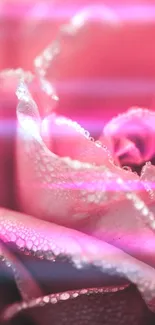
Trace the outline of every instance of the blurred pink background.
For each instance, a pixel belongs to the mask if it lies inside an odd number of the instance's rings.
[[[101,5],[106,5],[113,10],[122,22],[121,28],[111,28],[111,24],[103,23],[100,22],[96,28],[91,28],[89,33],[84,34],[84,28],[81,35],[71,41],[65,40],[62,47],[62,53],[50,73],[49,79],[56,84],[60,100],[59,111],[79,120],[78,116],[88,114],[88,110],[95,112],[98,110],[98,121],[103,113],[103,108],[107,113],[108,119],[117,113],[125,110],[129,107],[135,105],[143,106],[154,109],[155,79],[155,1],[151,0],[132,0],[128,1],[122,0],[117,1],[111,0],[100,1],[86,0],[78,0],[74,1],[68,0],[46,0],[42,1],[32,0],[25,0],[19,1],[7,0],[1,1],[0,10],[0,19],[1,23],[0,36],[0,69],[22,67],[25,69],[33,69],[33,60],[41,51],[46,46],[54,39],[57,34],[58,28],[63,22],[66,22],[82,8],[88,5]]]

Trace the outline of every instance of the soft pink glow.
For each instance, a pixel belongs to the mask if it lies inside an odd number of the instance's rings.
[[[63,3],[58,5],[52,1],[40,1],[33,4],[31,2],[15,3],[11,3],[6,1],[7,4],[1,5],[2,10],[1,11],[1,16],[3,16],[15,19],[17,18],[34,19],[53,20],[64,19],[68,19],[77,13],[77,11],[82,6],[78,3],[64,5]],[[155,14],[155,4],[149,4],[145,3],[132,5],[128,3],[124,5],[119,3],[113,2],[108,6],[100,4],[98,5],[92,5],[92,14],[95,20],[96,19],[102,16],[102,12],[106,11],[113,12],[117,17],[123,21],[128,22],[143,22],[143,23],[147,22],[151,23],[154,22]]]
[[[65,4],[57,1],[3,2],[1,10],[0,61],[0,69],[20,66],[34,71],[34,57],[56,37],[60,25],[71,17],[69,28],[78,25],[71,36],[64,28],[60,38],[60,52],[50,64],[44,75],[45,80],[39,78],[44,66],[39,67],[32,80],[28,80],[24,72],[0,74],[0,240],[4,243],[0,249],[0,254],[8,259],[8,264],[15,273],[15,280],[20,294],[25,302],[25,310],[39,301],[31,300],[31,294],[35,298],[39,296],[46,301],[49,297],[44,297],[44,287],[33,271],[29,273],[30,264],[44,263],[48,261],[49,268],[63,256],[67,260],[70,267],[80,269],[81,273],[88,268],[97,268],[103,276],[102,288],[107,286],[107,281],[113,280],[119,288],[121,281],[126,284],[134,283],[148,306],[155,298],[155,166],[151,164],[155,155],[155,113],[149,108],[154,105],[155,81],[155,46],[153,39],[155,28],[155,4],[137,1],[126,4],[106,1],[104,6],[95,4],[86,9],[86,15],[78,16],[77,8],[83,7],[88,1],[79,1],[74,4],[67,0]],[[11,305],[7,317],[11,310],[16,313],[22,304]],[[44,89],[52,84],[50,96]],[[69,293],[63,292],[63,301],[68,299]],[[3,250],[3,245],[8,245],[8,250]],[[133,105],[133,110],[125,111]],[[22,78],[22,84],[19,80],[19,73]],[[46,273],[44,267],[41,277]],[[133,172],[138,167],[140,172]],[[149,109],[139,108],[147,106]],[[96,292],[94,287],[91,292]]]

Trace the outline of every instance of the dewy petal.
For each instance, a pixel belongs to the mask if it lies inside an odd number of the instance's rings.
[[[115,205],[110,205],[108,209],[104,215],[100,215],[100,218],[96,218],[90,222],[90,224],[86,226],[86,232],[111,244],[121,249],[131,255],[135,257],[139,260],[143,261],[155,268],[155,237],[154,232],[152,232],[144,222],[142,215],[143,213],[147,213],[147,207],[143,208],[143,202],[136,204],[138,209],[135,208],[131,202],[126,200],[121,201],[114,204]],[[154,212],[151,206],[149,206],[150,210]]]
[[[42,293],[38,285],[32,277],[28,270],[24,267],[20,261],[5,247],[3,243],[0,243],[0,258],[5,265],[8,267],[12,270],[17,287],[20,293],[22,298],[27,301],[30,299],[39,297]],[[15,238],[16,236],[13,232],[12,234],[12,238]]]
[[[129,165],[134,165],[134,164],[136,160],[136,164],[140,164],[139,165],[143,163],[143,159],[139,150],[136,146],[136,144],[131,141],[124,136],[121,136],[121,138],[110,137],[111,143],[112,143],[111,147],[112,147],[111,151],[113,152],[113,156],[115,157],[115,161],[122,166]],[[101,136],[99,139],[102,143],[102,139],[103,139],[106,137],[102,135]]]
[[[134,202],[134,194],[126,197],[126,192],[131,192],[133,189],[135,193],[143,194],[143,189],[140,188],[139,177],[131,172],[127,172],[116,166],[113,163],[108,157],[108,151],[102,147],[95,150],[104,150],[105,157],[104,164],[100,166],[75,160],[66,157],[62,158],[55,154],[47,148],[40,135],[41,121],[37,105],[33,100],[25,84],[21,83],[17,92],[19,100],[17,111],[18,126],[16,167],[17,171],[16,179],[18,200],[19,206],[23,211],[36,217],[53,221],[60,224],[67,225],[75,227],[82,222],[87,220],[91,216],[95,216],[98,212],[103,213],[110,203],[119,200],[123,198],[130,199]],[[96,144],[87,139],[91,146],[95,148]],[[150,214],[150,222],[154,220]],[[123,181],[119,182],[122,177]]]
[[[126,156],[126,161],[130,163],[138,164],[151,159],[155,152],[154,140],[155,132],[155,128],[154,124],[155,118],[155,112],[145,109],[137,108],[133,108],[129,110],[129,111],[114,118],[104,127],[103,133],[107,136],[114,138],[120,139],[125,138],[130,141],[134,143],[137,148],[139,152],[139,158],[142,158],[137,160],[137,152],[129,149],[125,142],[122,142],[123,147],[121,152],[117,151],[116,147],[116,155],[120,155],[121,160],[122,151]]]
[[[58,115],[54,113],[49,115],[43,120],[41,128],[41,133],[42,137],[48,148],[59,156],[64,157],[69,157],[75,160],[78,160],[82,162],[86,162],[97,165],[103,165],[110,166],[112,165],[109,161],[112,157],[110,152],[106,146],[109,142],[104,139],[103,146],[102,148],[102,144],[96,141],[96,142],[90,137],[89,132],[85,131],[79,124],[73,121],[62,116]]]
[[[91,325],[98,324],[114,325],[118,324],[127,325],[133,324],[142,325],[146,324],[151,325],[154,318],[154,316],[148,311],[144,302],[137,291],[134,287],[123,287],[118,291],[111,291],[105,288],[97,289],[85,289],[77,291],[65,292],[53,295],[45,296],[27,303],[16,304],[8,308],[3,315],[5,320],[12,318],[18,325],[18,316],[25,314],[30,317],[36,324],[41,325],[45,323],[48,325],[52,323],[54,325],[67,325],[72,324]]]
[[[152,165],[151,162],[147,162],[144,166],[142,170],[140,178],[143,183],[145,187],[147,192],[149,193],[150,203],[153,203],[155,200],[155,166]]]
[[[50,112],[55,104],[56,95],[53,87],[43,80],[40,81],[35,78],[31,72],[20,69],[8,69],[0,72],[0,205],[16,209],[15,202],[14,175],[15,146],[16,130],[16,114],[17,98],[15,93],[19,80],[25,80],[30,86],[31,84],[31,89],[36,100],[39,105],[41,117],[43,113],[42,111],[43,101],[44,103],[44,114],[46,115],[50,105]]]
[[[155,292],[155,269],[144,263],[139,261],[111,245],[76,231],[43,221],[42,222],[30,216],[23,215],[19,213],[1,209],[0,212],[0,238],[5,243],[13,243],[16,245],[17,249],[22,251],[22,254],[32,254],[37,257],[38,255],[38,251],[42,251],[43,257],[44,258],[52,261],[62,255],[68,257],[73,265],[77,268],[83,268],[89,265],[97,266],[104,274],[103,279],[104,279],[105,274],[112,275],[116,280],[117,285],[120,280],[120,276],[135,284],[150,308],[154,310]],[[107,278],[105,278],[105,285],[107,285]],[[13,231],[15,234],[14,238],[12,235]]]
[[[33,79],[33,81],[30,86],[33,97],[37,104],[39,109],[40,116],[43,118],[52,113],[59,99],[53,86],[53,85],[43,78],[37,78],[36,75]]]
[[[152,162],[147,162],[144,166],[141,173],[140,179],[149,195],[149,199],[148,202],[150,210],[155,214],[155,166],[150,163]]]
[[[17,99],[15,95],[15,91],[17,86],[17,81],[21,78],[28,82],[32,78],[32,74],[28,72],[25,72],[21,69],[13,70],[5,70],[0,72],[0,205],[8,207],[8,206],[12,208],[14,204],[13,200],[14,196],[13,181],[14,183],[13,175],[14,153],[14,147],[16,128],[16,111]]]
[[[137,8],[135,3],[128,9],[125,4],[120,6],[114,6],[96,3],[94,6],[89,5],[72,19],[69,24],[61,26],[59,35],[56,40],[37,57],[35,63],[36,70],[39,75],[44,76],[50,81],[55,82],[60,98],[59,108],[62,114],[66,113],[71,118],[79,117],[81,125],[90,131],[86,125],[81,123],[81,121],[87,124],[91,122],[91,128],[98,130],[100,127],[100,119],[104,119],[104,124],[114,116],[135,104],[141,107],[148,107],[154,95],[154,77],[155,73],[154,60],[155,47],[152,43],[152,36],[154,32],[154,24],[150,24],[147,14],[143,16],[142,12],[144,8]],[[86,111],[88,119],[84,122]],[[138,22],[133,20],[133,16],[137,18]]]

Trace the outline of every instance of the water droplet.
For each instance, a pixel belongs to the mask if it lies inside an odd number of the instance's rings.
[[[148,163],[147,161],[145,165],[150,166],[151,166],[151,162],[149,160]]]
[[[66,292],[65,292],[61,294],[60,297],[61,300],[68,300],[70,298],[70,294]]]
[[[91,137],[90,136],[90,133],[89,132],[85,130],[84,133],[87,138]]]
[[[132,171],[131,167],[127,166],[123,166],[122,168],[127,171],[132,172]]]

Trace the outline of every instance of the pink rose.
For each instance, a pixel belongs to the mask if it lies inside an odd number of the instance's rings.
[[[0,170],[0,245],[1,255],[0,268],[1,272],[0,285],[1,291],[0,298],[1,324],[73,324],[121,324],[151,325],[155,320],[155,257],[154,180],[155,176],[154,157],[154,128],[155,112],[135,106],[112,120],[110,108],[113,107],[112,114],[117,111],[117,106],[120,102],[120,111],[123,112],[123,103],[134,105],[146,104],[145,99],[153,95],[152,83],[146,83],[147,78],[153,78],[149,47],[152,43],[148,41],[147,52],[142,52],[143,46],[139,40],[148,27],[148,22],[138,25],[129,20],[123,21],[125,11],[114,11],[102,5],[87,8],[71,20],[68,24],[61,26],[60,32],[55,42],[44,51],[35,61],[35,75],[21,70],[3,71],[0,76],[1,96],[0,117],[1,121]],[[120,61],[121,50],[115,46],[120,42],[124,48],[124,56],[131,51],[124,62]],[[135,37],[136,52],[128,41]],[[111,40],[113,53],[106,50],[109,43],[108,36]],[[117,67],[113,60],[116,51]],[[103,56],[107,65],[102,63]]]

